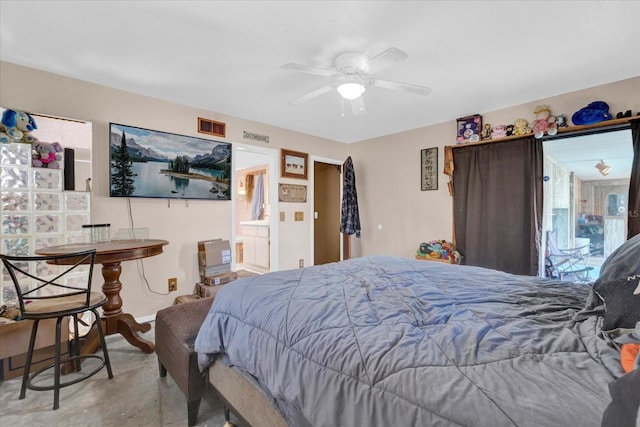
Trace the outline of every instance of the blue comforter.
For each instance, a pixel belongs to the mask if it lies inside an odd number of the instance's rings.
[[[340,426],[598,426],[609,399],[608,384],[622,374],[618,352],[598,336],[600,316],[574,316],[583,308],[591,287],[509,274],[481,268],[380,256],[357,259],[303,269],[277,272],[233,282],[220,290],[194,344],[203,371],[217,353],[225,353],[229,363],[250,374],[267,390],[291,425]]]

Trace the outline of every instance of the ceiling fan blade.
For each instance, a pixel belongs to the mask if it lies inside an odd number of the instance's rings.
[[[368,83],[373,86],[386,89],[403,91],[413,93],[419,95],[425,96],[431,93],[431,88],[428,87],[410,84],[377,79],[370,79]]]
[[[351,104],[352,114],[357,117],[358,116],[364,115],[366,112],[364,101],[362,96],[350,101]]]
[[[291,104],[295,105],[303,103],[307,101],[323,94],[333,89],[333,85],[330,84],[319,88],[312,91],[290,102]]]
[[[366,66],[367,69],[365,71],[368,73],[375,73],[389,67],[393,64],[400,61],[406,60],[408,56],[405,52],[395,47],[391,47],[382,52],[369,60]]]
[[[281,68],[289,70],[297,71],[306,73],[311,74],[329,77],[336,75],[338,73],[334,70],[326,69],[299,64],[291,63],[285,63]]]

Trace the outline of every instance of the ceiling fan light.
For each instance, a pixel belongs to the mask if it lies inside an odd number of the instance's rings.
[[[595,165],[596,169],[604,176],[607,176],[611,169],[611,166],[605,163],[604,160],[602,160],[597,164]]]
[[[349,100],[353,100],[359,98],[363,94],[365,90],[365,86],[359,83],[355,83],[351,82],[352,83],[344,83],[338,86],[337,90],[343,98]]]

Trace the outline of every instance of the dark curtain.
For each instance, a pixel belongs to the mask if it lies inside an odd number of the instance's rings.
[[[528,137],[512,141],[453,148],[453,163],[454,223],[456,246],[463,256],[463,264],[495,269],[516,274],[538,275],[538,249],[540,241],[543,195],[542,191],[543,164],[542,141]]]
[[[631,125],[633,148],[634,155],[630,180],[629,193],[628,201],[629,200],[628,234],[627,237],[628,239],[640,233],[640,120],[634,120]]]

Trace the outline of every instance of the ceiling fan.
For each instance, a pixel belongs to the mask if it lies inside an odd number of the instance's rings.
[[[430,93],[431,89],[424,86],[378,79],[374,74],[396,63],[407,59],[408,55],[403,51],[392,46],[372,58],[361,52],[348,51],[335,56],[333,69],[328,69],[293,63],[284,64],[281,68],[332,78],[331,82],[300,97],[290,102],[295,105],[303,103],[330,91],[335,88],[345,100],[350,101],[354,115],[359,115],[365,113],[364,102],[361,95],[369,87],[374,87],[402,91],[424,96]]]

